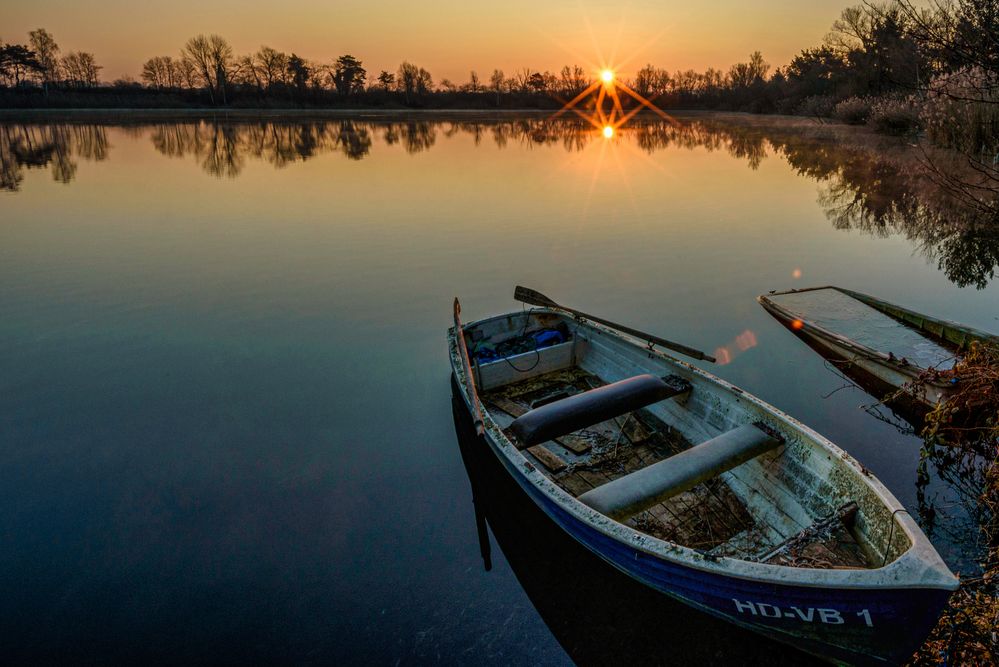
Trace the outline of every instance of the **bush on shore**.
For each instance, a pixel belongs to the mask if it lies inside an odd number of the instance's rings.
[[[823,118],[827,118],[832,116],[836,101],[832,96],[816,95],[804,99],[795,111],[796,115]]]
[[[853,96],[844,100],[835,105],[832,113],[833,117],[847,124],[856,125],[862,125],[866,124],[871,113],[872,102],[869,98]]]
[[[918,133],[921,128],[920,111],[916,101],[913,97],[901,98],[888,97],[879,99],[872,104],[868,122],[876,131],[885,134],[900,136],[912,135]]]
[[[992,163],[999,154],[999,81],[994,73],[990,73],[978,67],[966,67],[952,73],[937,76],[929,84],[926,98],[922,105],[921,118],[929,139],[939,146],[958,150],[975,157],[982,162]]]

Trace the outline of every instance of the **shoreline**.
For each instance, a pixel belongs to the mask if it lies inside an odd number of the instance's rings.
[[[38,107],[32,108],[9,108],[0,108],[0,121],[22,121],[26,120],[55,121],[94,120],[98,121],[121,120],[125,121],[206,119],[235,121],[269,119],[326,119],[387,120],[417,117],[440,118],[452,117],[487,120],[517,117],[552,117],[557,111],[533,109],[465,109],[345,108],[325,109],[277,108],[273,109],[257,108],[160,108],[156,107],[140,108],[95,108],[87,107],[65,108]],[[815,118],[782,114],[758,114],[737,111],[702,109],[684,109],[666,112],[669,116],[684,117],[712,116],[751,119],[777,119],[815,124]],[[650,112],[640,112],[635,118],[656,117]],[[567,113],[562,118],[576,118]]]

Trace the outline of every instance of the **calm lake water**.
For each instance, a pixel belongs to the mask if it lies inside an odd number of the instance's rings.
[[[833,283],[993,332],[999,331],[999,293],[992,281],[999,243],[912,180],[916,150],[857,130],[775,118],[682,115],[676,125],[644,120],[609,137],[577,120],[463,115],[393,119],[375,116],[238,120],[81,119],[62,123],[0,120],[0,568],[0,628],[5,656],[23,661],[413,663],[598,663],[610,660],[801,663],[801,656],[649,594],[575,546],[521,500],[476,453],[453,415],[445,341],[453,296],[461,296],[465,320],[519,308],[511,299],[515,284],[532,286],[570,305],[713,352],[728,362],[709,369],[806,422],[852,453],[911,508],[953,569],[971,568],[970,534],[957,483],[931,469],[928,487],[916,487],[920,442],[890,410],[861,410],[875,399],[845,381],[758,305],[754,297],[769,290]],[[486,571],[472,499],[472,486],[489,529],[491,570]]]

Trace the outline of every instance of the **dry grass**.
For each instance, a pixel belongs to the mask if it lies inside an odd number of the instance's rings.
[[[922,435],[928,440],[937,440],[942,444],[957,447],[972,447],[999,438],[999,347],[976,342],[972,343],[967,353],[955,366],[951,374],[958,379],[953,393],[947,400],[940,403],[926,417],[926,426]]]
[[[999,552],[993,550],[989,558],[991,565],[981,577],[962,580],[962,588],[953,594],[948,605],[929,638],[913,657],[912,664],[920,666],[941,665],[999,665],[999,642],[997,638],[999,623],[999,597],[997,587],[999,576]]]
[[[975,343],[955,367],[954,375],[959,378],[955,392],[926,416],[924,460],[931,457],[940,465],[959,470],[980,470],[982,475],[975,485],[982,553],[980,557],[981,576],[962,579],[961,589],[955,593],[930,637],[912,659],[914,665],[999,665],[999,447],[999,347]],[[940,449],[944,450],[944,457],[933,455]]]

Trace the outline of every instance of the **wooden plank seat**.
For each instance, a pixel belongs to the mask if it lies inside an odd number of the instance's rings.
[[[779,438],[753,423],[729,431],[661,461],[593,489],[579,496],[579,500],[601,513],[618,520],[629,517],[694,487],[780,445]]]
[[[690,387],[688,382],[676,376],[669,376],[665,379],[649,374],[643,374],[577,394],[535,408],[518,417],[511,424],[512,431],[523,444],[532,445],[547,441],[599,423],[689,391]]]

